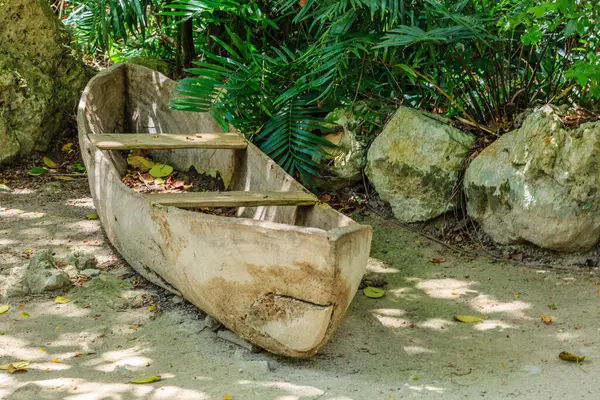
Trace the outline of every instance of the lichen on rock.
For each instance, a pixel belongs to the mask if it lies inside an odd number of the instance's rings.
[[[55,135],[74,121],[75,108],[81,92],[91,74],[77,57],[69,46],[71,37],[53,13],[47,0],[5,0],[0,3],[0,163],[5,163],[18,156],[23,156],[34,150],[44,150]]]
[[[390,204],[395,217],[404,222],[425,221],[436,217],[454,208],[456,201],[453,196],[463,170],[465,161],[469,154],[469,148],[474,142],[474,137],[449,125],[443,117],[404,107],[400,107],[368,150],[366,173],[370,181],[382,199]]]
[[[484,231],[495,241],[503,244],[532,243],[540,247],[561,251],[573,251],[588,250],[600,240],[600,123],[586,123],[574,130],[567,131],[562,124],[559,110],[550,106],[544,106],[528,116],[519,129],[505,134],[482,152],[471,163],[466,172],[464,182],[468,214],[479,222]]]
[[[40,249],[35,254],[28,264],[21,267],[15,267],[6,281],[4,297],[9,298],[16,298],[25,296],[29,294],[40,294],[49,291],[53,291],[61,289],[65,289],[71,286],[71,282],[68,275],[63,271],[56,268],[53,255],[51,251],[47,249]]]
[[[388,105],[364,101],[360,101],[351,106],[338,108],[329,113],[325,119],[332,131],[323,137],[336,147],[323,147],[324,152],[328,153],[328,163],[315,182],[319,188],[336,190],[350,185],[360,181],[367,161],[367,150],[374,137],[373,132],[375,124],[382,124],[391,113]]]

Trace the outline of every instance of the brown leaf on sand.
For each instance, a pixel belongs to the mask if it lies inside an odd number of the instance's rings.
[[[559,358],[565,361],[572,362],[578,362],[576,363],[582,362],[585,360],[585,356],[578,356],[568,352],[562,352],[559,354]]]
[[[429,258],[429,261],[433,263],[443,263],[447,261],[445,259],[440,257],[437,258],[433,257],[435,258]]]

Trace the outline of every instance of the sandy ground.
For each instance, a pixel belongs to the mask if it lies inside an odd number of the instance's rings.
[[[600,399],[600,309],[597,271],[584,270],[569,272],[539,271],[491,262],[485,259],[467,260],[394,225],[373,217],[362,217],[375,228],[370,269],[387,276],[387,296],[374,301],[358,293],[331,342],[311,360],[290,360],[266,353],[255,354],[221,339],[203,325],[201,312],[152,286],[132,284],[136,276],[122,277],[131,271],[107,243],[98,221],[84,218],[95,210],[83,181],[48,183],[38,190],[0,193],[0,284],[12,267],[26,263],[27,254],[50,247],[59,259],[78,249],[92,250],[99,260],[100,276],[61,295],[74,300],[64,305],[52,302],[56,293],[9,301],[11,309],[0,317],[0,364],[18,360],[32,360],[28,372],[12,375],[0,370],[0,399],[233,399],[322,400],[429,398],[458,399],[488,398],[559,399]],[[588,357],[582,365],[568,363],[557,358],[562,350]],[[486,317],[483,323],[469,324],[455,322],[452,317],[463,314]],[[160,374],[160,382],[142,385],[126,383],[132,379]],[[445,257],[446,263],[430,264],[429,257]],[[159,308],[149,312],[144,301],[151,299]],[[549,326],[540,321],[542,313],[554,319]]]

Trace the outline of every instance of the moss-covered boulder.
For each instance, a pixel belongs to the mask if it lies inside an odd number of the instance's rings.
[[[600,240],[600,123],[587,123],[574,130],[567,131],[563,126],[558,110],[546,105],[528,116],[519,129],[506,134],[491,145],[472,161],[465,174],[464,185],[467,198],[467,211],[493,240],[503,244],[514,244],[528,242],[544,248],[567,252],[591,249]]]
[[[44,150],[54,135],[73,123],[77,102],[90,74],[70,48],[70,38],[68,33],[52,12],[48,0],[2,0],[0,4],[0,163],[5,163],[17,156],[23,156],[34,150]]]
[[[400,107],[368,150],[366,173],[370,181],[382,199],[390,204],[395,217],[404,222],[425,221],[443,214],[455,206],[453,195],[462,172],[465,160],[469,155],[469,146],[474,145],[474,137],[450,126],[443,117],[404,107]]]
[[[143,66],[159,72],[166,76],[170,76],[169,65],[168,63],[162,60],[150,57],[136,56],[138,57],[133,57],[126,60],[127,63],[131,63]]]
[[[326,189],[339,189],[357,182],[361,179],[363,170],[366,163],[367,146],[367,142],[361,134],[361,127],[363,122],[353,111],[342,108],[338,108],[327,115],[326,121],[334,131],[323,137],[337,147],[327,147],[323,149],[329,155],[327,164],[316,181],[318,187]]]

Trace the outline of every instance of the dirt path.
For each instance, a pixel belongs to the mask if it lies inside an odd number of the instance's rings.
[[[0,399],[275,399],[280,400],[325,399],[332,400],[365,399],[382,400],[425,397],[449,399],[495,398],[552,399],[598,398],[600,365],[600,300],[595,272],[559,273],[491,263],[484,259],[466,260],[388,222],[366,218],[375,228],[370,269],[387,275],[387,296],[374,301],[358,293],[334,339],[314,359],[301,361],[285,359],[266,353],[254,354],[222,340],[203,326],[201,313],[185,303],[139,281],[106,243],[98,221],[84,219],[94,210],[83,180],[45,184],[41,189],[0,194],[0,286],[13,267],[27,263],[27,255],[48,247],[61,259],[77,248],[92,251],[99,259],[100,275],[62,295],[74,300],[67,304],[54,304],[52,294],[10,302],[11,310],[0,317],[0,364],[18,360],[32,360],[28,372],[10,375],[0,370]],[[564,350],[588,357],[581,366],[560,360],[557,355]],[[457,313],[487,317],[484,323],[466,324],[452,321]],[[160,374],[161,382],[136,386],[128,380]],[[437,265],[428,262],[429,257],[443,257],[448,261]],[[554,318],[550,326],[541,322],[541,314]],[[157,310],[149,311],[146,304],[157,304]]]

